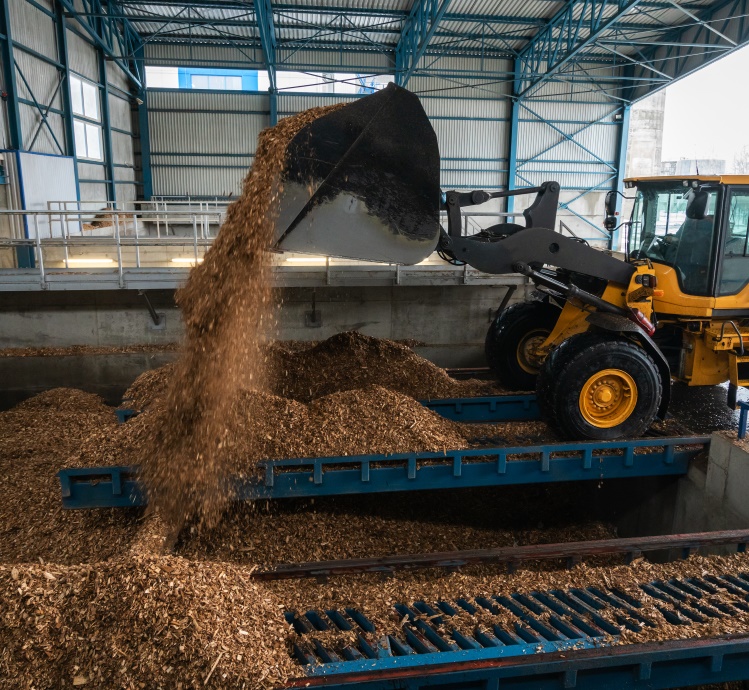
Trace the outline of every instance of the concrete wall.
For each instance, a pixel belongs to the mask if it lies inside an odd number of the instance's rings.
[[[177,353],[167,352],[149,353],[129,353],[102,355],[7,357],[0,357],[0,379],[3,383],[0,393],[0,410],[8,409],[23,400],[42,391],[57,387],[76,388],[100,395],[108,404],[119,405],[124,392],[139,374],[147,370],[159,367],[175,359]]]
[[[444,366],[470,366],[483,364],[483,341],[491,319],[506,290],[503,286],[476,286],[368,287],[286,288],[277,291],[281,303],[277,337],[284,340],[320,340],[342,331],[355,329],[373,336],[395,339],[411,338],[425,343],[423,353]],[[149,291],[149,297],[157,311],[165,316],[165,324],[155,328],[143,299],[136,291],[102,292],[8,293],[0,295],[0,316],[3,326],[0,332],[0,348],[84,345],[108,346],[179,341],[183,333],[179,312],[175,306],[172,291]],[[515,293],[515,300],[526,298],[524,289]],[[320,320],[309,319],[314,305]]]
[[[712,434],[709,456],[693,463],[687,476],[675,481],[646,481],[634,489],[628,500],[629,506],[622,513],[618,520],[620,536],[636,536],[684,533],[749,528],[749,450],[739,445],[731,432],[716,432]],[[626,506],[628,497],[620,495],[612,500]],[[719,547],[714,552],[731,552],[731,547]]]
[[[627,161],[625,171],[627,176],[644,176],[659,175],[661,171],[662,149],[666,96],[665,90],[644,99],[633,106],[631,110]]]

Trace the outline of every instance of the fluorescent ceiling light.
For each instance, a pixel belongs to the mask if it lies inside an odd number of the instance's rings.
[[[95,267],[98,266],[108,266],[115,263],[114,259],[103,257],[96,258],[95,256],[90,258],[68,258],[68,265],[87,266]]]
[[[308,256],[306,257],[286,257],[285,260],[288,263],[295,263],[311,265],[314,264],[325,264],[327,260],[327,257],[315,256]]]
[[[171,259],[172,263],[180,264],[184,264],[195,265],[197,260],[197,264],[198,263],[203,263],[203,257],[198,257],[196,261],[195,257],[176,257]]]

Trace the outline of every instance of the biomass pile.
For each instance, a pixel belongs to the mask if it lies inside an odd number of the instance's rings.
[[[186,345],[174,371],[161,413],[155,417],[152,448],[141,463],[148,480],[150,499],[176,527],[197,514],[200,523],[213,524],[218,520],[226,503],[222,449],[226,439],[225,419],[238,390],[258,388],[263,378],[264,364],[260,346],[261,334],[271,327],[271,298],[266,251],[271,244],[288,144],[301,128],[337,106],[315,108],[284,119],[277,126],[261,131],[252,167],[244,181],[241,197],[228,208],[225,222],[203,261],[192,270],[186,285],[175,294],[186,329]]]
[[[194,563],[179,558],[137,556],[112,562],[78,566],[40,565],[0,566],[0,688],[57,688],[75,686],[98,688],[271,688],[300,673],[285,651],[288,625],[284,622],[282,604],[267,589],[249,579],[249,571],[226,564]]]
[[[335,335],[322,342],[313,344],[294,342],[262,346],[263,360],[268,366],[264,389],[278,396],[306,402],[335,393],[378,385],[419,400],[452,397],[465,397],[501,394],[502,390],[496,383],[476,380],[459,381],[450,377],[444,369],[415,353],[409,344],[364,335],[354,330]],[[154,398],[164,396],[174,374],[174,365],[170,364],[142,373],[125,393],[126,407],[143,410]]]
[[[255,476],[258,460],[303,457],[338,456],[368,453],[392,453],[418,451],[443,451],[468,446],[455,424],[430,411],[411,398],[377,386],[371,386],[365,389],[334,394],[315,401],[309,405],[258,391],[239,391],[226,409],[222,447],[215,453],[226,475]],[[152,426],[164,413],[164,399],[156,398],[145,411],[120,427],[99,431],[86,440],[67,462],[71,466],[135,464],[152,450]]]
[[[707,623],[675,625],[664,616],[664,611],[677,612],[683,605],[677,601],[671,603],[649,596],[639,587],[640,583],[695,577],[709,578],[725,573],[748,573],[749,555],[739,554],[725,557],[694,557],[687,561],[656,564],[640,559],[633,564],[608,567],[578,566],[571,570],[520,570],[514,574],[498,573],[496,566],[477,566],[456,572],[434,569],[415,572],[399,572],[387,579],[374,575],[364,575],[335,577],[324,588],[311,580],[295,582],[293,589],[283,582],[268,583],[269,589],[277,593],[290,609],[297,611],[355,608],[363,613],[376,627],[375,639],[387,634],[401,635],[402,617],[393,607],[399,603],[454,601],[458,596],[472,602],[474,597],[540,592],[571,588],[597,587],[604,590],[613,588],[639,601],[642,605],[638,612],[654,623],[656,627],[643,627],[639,634],[625,629],[618,620],[608,619],[621,630],[621,643],[631,643],[749,633],[749,614],[741,601],[739,607],[732,607],[732,615],[707,618]],[[474,632],[477,619],[459,615],[448,619],[444,629],[447,634],[453,629],[469,634]],[[497,624],[506,629],[515,618],[506,611],[495,614],[486,611],[481,618],[482,627]],[[731,597],[724,591],[699,601],[700,605],[720,608],[729,603]]]
[[[143,373],[132,383],[123,396],[123,403],[121,407],[141,411],[146,409],[153,400],[161,398],[166,394],[174,369],[174,364],[170,363]]]
[[[10,563],[42,560],[66,563],[105,559],[124,551],[129,540],[138,528],[136,511],[67,512],[62,510],[60,500],[60,485],[55,473],[66,465],[66,458],[76,451],[93,434],[98,433],[106,437],[118,430],[114,413],[98,396],[73,389],[53,389],[26,400],[11,410],[0,413],[0,520],[0,562]]]
[[[305,402],[333,393],[376,384],[418,399],[462,397],[500,393],[495,384],[481,381],[457,381],[449,376],[445,370],[413,352],[407,345],[351,331],[337,334],[308,349],[288,351],[280,347],[275,349],[275,357],[271,358],[273,372],[272,383],[277,394]]]
[[[179,348],[178,343],[166,343],[164,344],[138,344],[115,347],[111,346],[94,346],[82,345],[51,347],[17,347],[0,349],[0,357],[45,357],[122,354],[176,352]]]

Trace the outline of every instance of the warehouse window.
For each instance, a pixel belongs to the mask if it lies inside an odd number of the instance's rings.
[[[102,135],[99,93],[98,85],[71,74],[70,79],[71,100],[74,119],[75,151],[78,158],[103,161],[102,148]]]
[[[242,78],[238,76],[214,75],[196,75],[191,75],[191,85],[193,89],[228,90],[242,90]]]
[[[382,89],[395,79],[392,75],[381,75],[329,72],[295,72],[279,71],[276,76],[278,91],[316,93],[345,94],[369,94]],[[267,77],[260,76],[259,85],[261,90],[270,86]]]

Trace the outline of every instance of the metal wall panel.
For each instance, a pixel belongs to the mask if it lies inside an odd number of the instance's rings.
[[[209,67],[215,66],[222,67],[230,67],[238,69],[264,69],[262,52],[259,48],[243,47],[239,48],[213,45],[175,44],[158,44],[150,42],[145,45],[145,64],[156,65],[187,66],[187,65]]]
[[[99,81],[97,52],[94,46],[82,38],[71,30],[67,30],[68,61],[71,70],[95,82]]]
[[[342,72],[355,71],[361,71],[368,74],[391,74],[395,66],[395,59],[394,52],[383,52],[378,50],[366,51],[325,51],[305,49],[280,48],[277,52],[278,70],[297,71],[338,71]]]
[[[78,164],[78,174],[80,179],[102,180],[106,180],[106,171],[105,166],[93,163],[87,163],[79,159]]]
[[[115,167],[115,181],[121,182],[134,181],[135,177],[134,170],[131,168],[123,167]],[[120,186],[125,186],[123,185],[117,185]]]
[[[133,201],[136,199],[137,189],[135,184],[116,184],[116,192],[118,203]]]
[[[108,83],[116,87],[122,91],[130,92],[131,86],[129,79],[125,75],[123,71],[113,61],[107,61],[106,64],[107,79]]]
[[[165,168],[152,164],[153,184],[153,195],[184,196],[212,196],[226,197],[238,194],[246,171],[234,169],[204,168]]]
[[[49,129],[43,123],[40,128],[41,118],[40,113],[36,107],[20,103],[19,112],[25,150],[41,153],[61,154]],[[53,113],[48,113],[47,118],[50,127],[61,147],[65,146],[63,123],[61,117]],[[39,130],[32,148],[31,143],[36,130]]]
[[[57,48],[54,24],[51,18],[25,0],[2,0],[9,3],[11,30],[12,36],[15,41],[51,59],[57,60]]]
[[[50,100],[55,93],[59,79],[59,73],[55,67],[31,55],[20,50],[15,50],[14,55],[17,66],[17,74],[18,96],[32,102],[36,100],[43,108],[50,104]],[[60,110],[63,106],[59,90],[51,104],[54,109]]]
[[[249,169],[259,133],[268,123],[268,96],[242,93],[158,90],[149,92],[149,121],[154,195],[174,195],[227,196],[239,193],[242,180]]]
[[[162,89],[157,90],[149,90],[148,101],[149,111],[154,112],[160,110],[182,110],[187,111],[202,110],[233,111],[237,112],[260,111],[267,113],[269,109],[267,95],[240,92],[202,91],[194,90]]]
[[[130,132],[132,131],[132,115],[130,102],[123,99],[110,92],[108,102],[109,102],[110,122],[112,127]]]
[[[107,189],[105,184],[86,183],[82,183],[79,185],[80,189],[80,201],[92,201],[101,202],[107,198]]]
[[[340,103],[349,103],[357,100],[361,96],[341,94],[311,94],[289,93],[281,93],[278,97],[278,109],[279,117],[295,114],[314,107],[323,107]]]
[[[133,142],[131,136],[117,132],[111,132],[112,142],[113,162],[118,165],[127,165],[132,166],[134,163]]]

